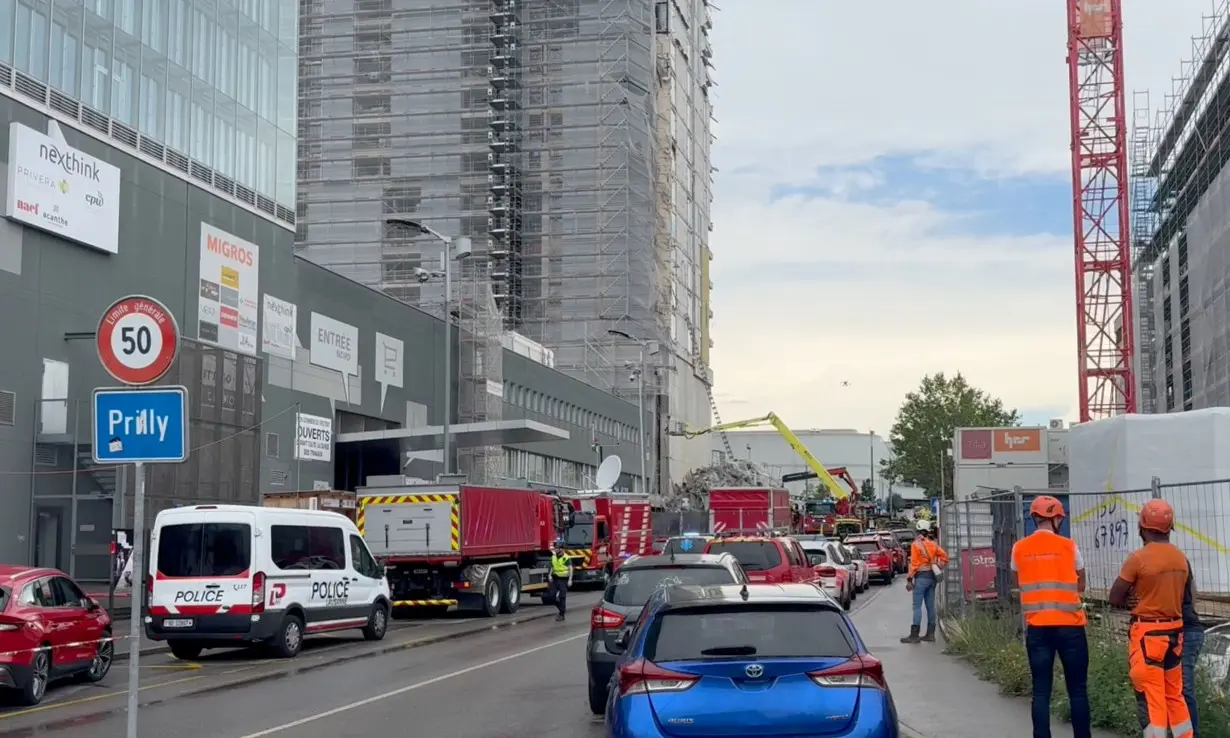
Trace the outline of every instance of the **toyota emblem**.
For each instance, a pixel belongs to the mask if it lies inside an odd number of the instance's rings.
[[[747,665],[745,669],[745,673],[749,678],[756,679],[762,677],[764,673],[764,667],[758,664]]]

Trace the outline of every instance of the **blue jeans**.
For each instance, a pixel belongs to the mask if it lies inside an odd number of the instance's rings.
[[[931,571],[917,573],[914,578],[912,627],[917,628],[921,627],[922,609],[925,604],[929,626],[935,626],[937,622],[935,607],[935,591],[938,580]]]
[[[1091,738],[1091,718],[1087,687],[1089,652],[1085,629],[1078,626],[1028,626],[1026,634],[1026,645],[1032,680],[1032,708],[1033,738],[1052,738],[1050,710],[1055,658],[1057,654],[1063,667],[1070,707],[1074,738]]]
[[[1183,631],[1182,660],[1183,693],[1191,718],[1191,723],[1193,727],[1194,736],[1198,736],[1198,715],[1195,686],[1197,661],[1204,642],[1204,629],[1193,629]]]

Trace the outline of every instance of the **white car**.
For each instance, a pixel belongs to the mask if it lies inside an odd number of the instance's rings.
[[[830,558],[847,571],[847,581],[851,599],[853,599],[864,590],[858,587],[858,568],[848,553],[845,545],[837,541],[830,540],[825,542],[829,546]]]
[[[843,544],[843,548],[847,554],[855,568],[855,583],[856,591],[860,593],[865,591],[870,585],[870,573],[866,562],[861,552],[857,548]]]
[[[821,586],[836,600],[848,609],[857,594],[854,584],[854,576],[840,555],[840,545],[828,540],[800,541],[799,543],[812,566],[828,566],[843,570],[845,577],[821,577]]]

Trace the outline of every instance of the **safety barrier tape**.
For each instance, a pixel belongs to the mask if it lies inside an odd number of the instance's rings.
[[[103,638],[81,641],[75,641],[57,645],[52,645],[50,650],[61,650],[71,648],[80,648],[88,646],[93,646],[105,642],[109,642],[116,643],[130,639],[132,636],[108,636]],[[47,650],[48,646],[38,646],[32,648],[15,650],[11,650],[0,652],[0,658],[5,658],[27,653],[32,653],[40,651]],[[45,630],[44,633],[49,636],[52,630]],[[37,621],[34,627],[38,627]],[[29,627],[28,623],[25,627]]]

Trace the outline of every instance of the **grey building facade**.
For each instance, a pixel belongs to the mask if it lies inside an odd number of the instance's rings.
[[[132,474],[119,468],[92,464],[90,394],[95,387],[114,385],[99,363],[92,335],[106,306],[124,294],[147,294],[164,302],[177,317],[183,337],[179,359],[163,383],[188,386],[191,458],[183,465],[152,465],[148,470],[148,517],[170,506],[200,502],[258,504],[264,492],[357,487],[363,475],[396,473],[405,461],[400,450],[336,441],[347,433],[438,425],[443,417],[443,323],[437,318],[295,256],[293,232],[275,216],[236,203],[149,158],[131,155],[103,138],[72,127],[72,120],[59,116],[66,145],[120,168],[118,253],[106,254],[12,220],[0,219],[0,305],[9,318],[0,328],[11,350],[0,355],[0,472],[8,488],[0,506],[0,562],[38,562],[60,567],[85,580],[106,580],[111,529],[132,527],[130,495]],[[499,447],[486,481],[502,476],[579,487],[598,462],[594,444],[623,457],[628,475],[637,475],[637,407],[502,348],[503,384],[489,389],[505,418],[534,420],[557,429],[553,440]],[[260,255],[244,278],[261,308],[259,319],[240,318],[229,339],[217,321],[215,303],[201,292],[216,255],[208,248],[206,233],[218,233]],[[312,335],[321,316],[353,329],[354,373],[330,369]],[[303,415],[327,420],[331,437],[326,461],[296,449]],[[37,131],[47,130],[48,116],[11,96],[0,95],[0,120],[15,120]],[[401,375],[379,374],[378,340],[401,341]],[[457,378],[451,416],[464,420],[464,377]],[[7,179],[9,131],[0,129],[0,183]],[[454,367],[464,374],[464,330],[454,332]],[[415,460],[426,474],[440,467]],[[288,315],[270,307],[294,305]]]

